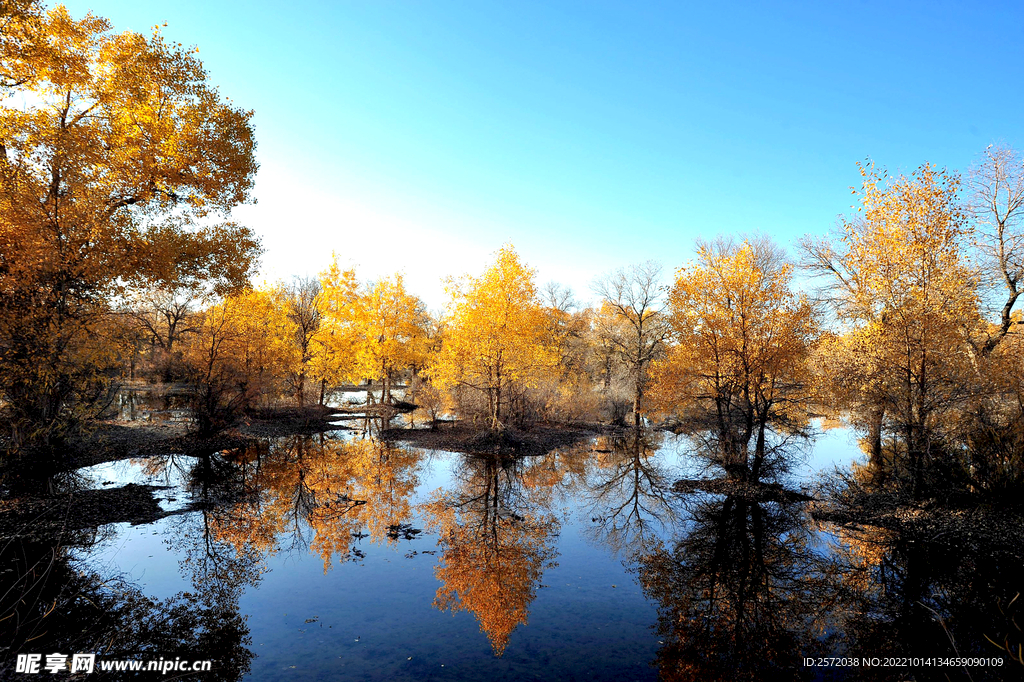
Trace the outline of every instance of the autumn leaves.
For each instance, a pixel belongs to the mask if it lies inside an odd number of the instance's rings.
[[[989,152],[968,177],[971,187],[963,203],[959,177],[926,164],[910,177],[890,178],[864,167],[861,214],[843,222],[833,243],[804,242],[808,268],[823,278],[825,299],[846,330],[825,336],[815,354],[822,402],[847,415],[863,432],[870,462],[866,476],[876,484],[919,496],[950,493],[952,488],[982,490],[1021,482],[1020,452],[1009,456],[979,445],[982,432],[1013,440],[1022,427],[1017,339],[1018,312],[1012,312],[1020,270],[1017,224],[1019,203],[999,220],[998,207],[1019,187],[1024,167],[1014,152],[999,149],[997,156]],[[991,323],[985,313],[1003,307],[1003,322]],[[983,182],[986,177],[999,177],[998,182]]]
[[[913,497],[1018,486],[1024,473],[1018,444],[1024,422],[1015,305],[1021,273],[1019,221],[1024,164],[1011,149],[990,151],[968,177],[971,187],[964,202],[960,176],[925,164],[911,175],[890,177],[870,166],[862,167],[861,207],[826,240],[805,239],[801,244],[803,272],[817,277],[813,300],[795,291],[793,270],[779,249],[764,238],[699,244],[697,263],[679,270],[669,300],[672,341],[664,359],[654,364],[656,410],[673,417],[677,429],[697,436],[705,455],[731,477],[759,480],[786,466],[786,441],[806,435],[811,416],[844,418],[863,435],[862,445],[869,461],[862,480]],[[991,322],[985,312],[1002,308],[1001,321]]]
[[[540,305],[534,280],[534,271],[523,264],[511,246],[507,245],[497,252],[494,264],[479,278],[467,277],[463,282],[450,284],[449,318],[440,352],[431,365],[430,374],[438,388],[469,388],[485,394],[490,428],[502,429],[513,390],[534,387],[542,375],[552,373],[557,360],[552,343],[548,318]]]
[[[859,210],[830,238],[801,244],[804,272],[819,276],[820,290],[802,296],[794,283],[802,276],[767,238],[721,239],[699,244],[695,260],[678,271],[666,297],[656,264],[634,264],[599,280],[595,307],[582,308],[557,287],[542,295],[533,270],[507,245],[482,272],[450,282],[448,310],[434,319],[398,275],[364,283],[334,262],[315,281],[250,288],[261,246],[249,229],[215,221],[249,198],[256,166],[250,114],[220,97],[192,50],[169,44],[158,34],[113,33],[107,21],[90,15],[75,21],[62,6],[45,13],[34,2],[5,3],[0,48],[0,89],[7,98],[0,111],[0,398],[9,452],[59,448],[73,426],[96,416],[121,378],[186,381],[192,388],[196,422],[205,434],[227,425],[243,410],[281,400],[327,403],[332,389],[368,381],[380,386],[384,403],[394,403],[393,386],[402,381],[435,421],[445,413],[498,431],[538,420],[591,420],[640,426],[646,416],[700,437],[707,457],[731,476],[759,479],[786,465],[779,442],[805,434],[812,415],[846,416],[865,434],[874,479],[921,492],[936,465],[985,487],[977,472],[992,471],[1024,481],[1021,454],[981,454],[975,425],[994,443],[1023,438],[1017,304],[1024,272],[1021,227],[1024,186],[1020,157],[1010,149],[992,148],[966,180],[926,164],[910,176],[891,177],[865,165]]]
[[[215,224],[216,218],[248,199],[256,169],[251,113],[228,104],[206,80],[205,71],[193,51],[165,42],[157,30],[149,37],[130,32],[113,33],[107,20],[90,15],[75,21],[62,5],[44,13],[36,2],[3,3],[0,42],[0,88],[5,99],[0,111],[0,376],[7,451],[58,447],[75,426],[100,411],[136,335],[117,313],[124,303],[154,283],[186,289],[190,296],[243,286],[259,253],[259,243],[248,229]],[[196,262],[204,276],[196,283],[189,270]]]
[[[785,465],[772,446],[773,436],[806,428],[811,384],[805,363],[817,331],[810,303],[791,289],[792,271],[781,250],[765,237],[739,242],[720,237],[716,242],[698,244],[698,262],[680,269],[668,298],[673,342],[663,360],[654,365],[656,406],[662,413],[673,414],[685,431],[704,435],[705,455],[732,477],[759,480],[771,468]]]

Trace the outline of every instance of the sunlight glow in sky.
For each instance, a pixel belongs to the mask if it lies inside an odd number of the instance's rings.
[[[91,9],[121,29],[144,31],[166,20],[168,38],[197,46],[214,84],[237,104],[254,109],[260,169],[255,192],[259,204],[238,209],[234,216],[260,233],[266,248],[263,276],[271,280],[318,273],[335,251],[365,279],[404,270],[409,287],[436,309],[443,305],[442,276],[480,272],[494,251],[510,240],[539,276],[570,285],[582,300],[593,299],[587,284],[604,271],[654,258],[670,272],[691,258],[694,239],[723,233],[766,232],[789,249],[801,235],[825,233],[851,205],[850,187],[860,182],[855,163],[869,157],[892,170],[909,172],[925,161],[963,171],[993,141],[1024,147],[1022,86],[1024,6],[1019,3],[840,3],[517,2],[278,2],[76,0],[66,4],[76,17]]]

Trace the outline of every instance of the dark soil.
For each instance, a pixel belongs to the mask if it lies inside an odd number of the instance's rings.
[[[435,430],[419,429],[389,429],[383,432],[383,438],[401,441],[422,449],[441,450],[471,454],[504,454],[530,456],[543,455],[555,449],[571,446],[583,440],[608,431],[608,427],[592,425],[544,424],[534,426],[527,430],[507,429],[495,432],[475,426],[457,422]]]
[[[92,431],[68,447],[65,469],[69,470],[132,457],[145,457],[169,453],[194,454],[241,447],[254,438],[318,433],[339,427],[331,422],[339,417],[338,411],[317,405],[303,408],[293,407],[271,408],[260,410],[244,417],[234,426],[215,435],[202,438],[189,432],[185,423],[169,422],[155,424],[147,422],[126,422],[113,420],[96,423]]]
[[[1024,548],[1024,534],[1021,530],[1024,521],[1019,514],[988,505],[981,502],[954,506],[934,500],[911,501],[902,496],[886,491],[857,495],[856,500],[842,499],[814,504],[812,515],[816,521],[852,528],[872,527],[890,530],[904,537],[911,537],[925,541],[967,540],[988,545],[1012,545]]]
[[[332,408],[316,405],[301,407],[285,407],[267,408],[255,411],[241,420],[234,430],[241,436],[258,437],[275,437],[293,435],[319,433],[339,428],[332,422],[349,411],[341,408]]]
[[[71,470],[126,458],[141,458],[170,453],[197,454],[244,446],[249,439],[237,430],[232,430],[207,438],[200,438],[187,432],[184,425],[156,425],[143,423],[110,421],[98,424],[95,430],[67,448],[64,470]]]
[[[792,503],[813,501],[815,498],[805,493],[787,489],[776,483],[753,482],[721,478],[722,479],[684,479],[675,482],[671,490],[677,493],[686,494],[699,491],[742,498],[755,502],[771,502]]]
[[[390,404],[379,403],[367,405],[359,405],[331,408],[336,413],[357,415],[378,418],[392,418],[399,414],[402,414],[414,411],[417,407],[415,404],[402,401],[397,401]]]
[[[165,487],[128,484],[122,487],[103,489],[93,489],[47,498],[28,498],[0,503],[0,542],[14,537],[42,539],[69,538],[76,531],[95,529],[104,524],[128,522],[134,525],[150,523],[166,516],[182,513],[185,509],[168,512],[161,510],[154,494]]]

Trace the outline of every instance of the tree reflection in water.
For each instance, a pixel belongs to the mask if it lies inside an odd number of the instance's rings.
[[[636,566],[645,594],[659,605],[659,632],[664,642],[656,661],[664,680],[854,679],[979,680],[1015,679],[1024,676],[1024,666],[1010,658],[1022,641],[1017,597],[1024,582],[1024,544],[1015,533],[995,534],[963,524],[938,524],[934,521],[889,523],[887,527],[860,525],[813,527],[801,505],[734,496],[688,498],[688,519],[670,545],[639,555]],[[1004,657],[1004,666],[963,667],[930,665],[899,668],[863,665],[826,671],[803,666],[802,658],[820,656],[938,659]]]
[[[8,541],[0,554],[0,570],[19,577],[7,582],[0,603],[0,638],[9,648],[0,661],[0,677],[12,672],[16,653],[96,653],[98,660],[208,659],[213,662],[213,672],[217,680],[238,680],[248,673],[254,655],[249,651],[249,630],[238,608],[238,586],[215,581],[196,581],[193,589],[163,600],[151,599],[126,580],[105,578],[82,567],[74,558],[77,551],[91,547],[96,542],[96,534],[80,533],[60,540],[23,539]],[[138,676],[128,673],[105,673],[101,679],[134,679]]]
[[[395,530],[412,520],[411,497],[417,484],[421,455],[372,438],[348,442],[324,436],[297,436],[221,451],[193,453],[189,458],[171,455],[140,462],[146,475],[156,476],[176,468],[183,476],[191,504],[178,512],[167,542],[181,554],[180,568],[193,585],[190,590],[161,601],[147,597],[132,583],[81,570],[73,555],[96,545],[96,530],[65,533],[48,540],[35,537],[7,540],[0,555],[0,570],[13,577],[0,592],[0,639],[13,652],[97,653],[101,659],[183,658],[213,660],[218,679],[237,680],[247,673],[254,655],[248,650],[249,632],[238,605],[244,589],[257,585],[267,569],[267,558],[291,537],[291,548],[309,547],[320,554],[328,571],[335,556],[347,557],[363,528],[374,543],[394,543],[398,536]],[[13,662],[4,659],[0,672]]]
[[[103,658],[208,658],[216,662],[218,679],[240,679],[250,670],[249,630],[238,606],[245,590],[259,583],[274,552],[311,549],[323,558],[325,572],[337,561],[360,556],[358,540],[395,544],[419,512],[439,537],[436,609],[472,613],[500,657],[517,627],[526,624],[546,570],[555,565],[561,522],[553,510],[565,504],[583,512],[590,535],[634,566],[645,595],[658,605],[661,647],[655,662],[665,680],[893,679],[895,669],[863,666],[824,672],[802,666],[804,656],[1004,657],[1005,667],[899,669],[895,673],[918,680],[988,680],[1021,678],[1024,668],[1005,649],[1017,652],[1023,637],[1016,621],[1024,577],[1024,544],[1012,521],[995,530],[926,513],[911,520],[881,515],[870,524],[811,525],[801,503],[790,503],[771,486],[744,485],[721,495],[674,493],[659,442],[639,431],[536,457],[464,456],[454,465],[454,481],[421,508],[413,504],[424,454],[371,437],[347,441],[324,435],[282,438],[243,448],[144,462],[147,475],[178,467],[185,480],[191,504],[178,512],[168,540],[181,555],[181,570],[192,586],[164,601],[148,597],[130,582],[84,570],[74,556],[97,545],[97,532],[85,522],[49,539],[42,534],[5,541],[0,563],[5,582],[0,604],[0,642],[11,652],[97,652]],[[9,656],[0,663],[0,678],[14,664]]]
[[[544,571],[554,566],[557,555],[555,542],[560,526],[556,518],[534,499],[535,493],[545,498],[551,486],[535,485],[540,481],[554,482],[562,477],[549,475],[531,476],[525,458],[480,455],[464,457],[457,487],[441,493],[425,508],[428,528],[438,532],[442,555],[434,574],[441,583],[433,605],[440,610],[468,611],[474,614],[489,639],[496,656],[501,656],[514,629],[527,622],[530,605],[534,599]],[[542,463],[534,459],[532,465],[545,469]],[[533,480],[534,486],[524,485],[524,480]]]
[[[910,669],[916,680],[999,680],[1024,678],[1024,668],[1007,650],[1017,657],[1022,641],[1018,595],[1024,585],[1024,546],[1018,532],[993,533],[988,529],[952,523],[940,529],[926,521],[890,524],[891,528],[852,525],[837,529],[842,588],[848,591],[850,600],[843,625],[850,642],[849,649],[863,654],[908,657],[1004,657],[1003,665],[965,668],[924,666]],[[865,668],[859,675],[862,679],[890,679],[891,671]]]
[[[676,503],[671,488],[673,477],[658,450],[662,443],[662,433],[630,430],[623,434],[598,438],[594,450],[597,456],[588,468],[587,476],[577,490],[591,523],[587,532],[593,540],[608,547],[616,554],[630,554],[641,551],[657,542],[660,533],[677,521]]]
[[[738,496],[721,498],[699,497],[689,499],[690,523],[679,528],[670,548],[660,547],[638,558],[637,568],[644,593],[659,606],[659,632],[664,642],[656,660],[663,680],[711,680],[800,679],[812,671],[802,667],[801,657],[825,650],[823,639],[815,636],[825,631],[832,603],[828,566],[812,548],[811,535],[799,505],[764,503]]]
[[[290,550],[310,549],[321,555],[326,573],[335,559],[344,560],[361,555],[352,545],[366,531],[372,543],[396,543],[397,531],[412,520],[411,498],[416,488],[422,452],[399,447],[375,438],[346,441],[322,435],[304,435],[278,439],[214,456],[215,465],[201,463],[193,470],[190,489],[195,505],[204,511],[205,528],[197,533],[232,545],[238,553],[253,553],[263,556],[277,552],[282,541],[290,538]],[[208,469],[213,473],[208,485],[204,471]],[[225,480],[235,483],[225,492]],[[230,472],[218,471],[227,466]]]

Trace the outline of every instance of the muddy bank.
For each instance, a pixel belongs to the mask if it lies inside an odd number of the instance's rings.
[[[188,455],[207,453],[246,446],[252,439],[318,433],[338,428],[332,421],[341,416],[338,410],[320,406],[265,408],[244,416],[232,426],[212,436],[203,437],[190,433],[185,423],[156,423],[112,420],[95,423],[90,431],[67,447],[65,471],[127,458],[138,458],[173,453]]]
[[[685,479],[676,481],[672,487],[673,492],[684,494],[690,494],[696,492],[702,492],[737,497],[760,503],[766,502],[792,503],[813,501],[815,498],[801,491],[787,489],[776,483],[753,482],[720,478],[722,479]]]
[[[133,525],[151,523],[166,516],[184,513],[188,508],[168,512],[161,509],[157,497],[167,487],[131,484],[115,488],[89,489],[47,498],[27,498],[0,503],[0,540],[15,538],[57,540],[72,545],[77,531],[94,530],[106,524],[127,522]]]
[[[850,529],[876,528],[925,541],[960,541],[967,540],[987,545],[1012,545],[1024,549],[1024,535],[1021,531],[1024,520],[1019,513],[981,503],[952,506],[933,500],[914,502],[892,493],[882,492],[860,496],[854,501],[840,499],[814,504],[811,516],[818,522],[833,524]]]
[[[268,408],[257,410],[243,417],[232,429],[228,429],[225,433],[233,433],[245,437],[276,437],[319,433],[339,428],[333,422],[346,413],[346,410],[317,405],[312,406],[298,407],[293,406]]]
[[[387,429],[382,434],[383,438],[399,441],[422,449],[441,450],[471,454],[494,454],[528,456],[543,455],[553,450],[572,446],[597,435],[615,433],[619,429],[598,425],[552,424],[536,425],[527,430],[508,429],[498,432],[457,422],[440,426],[437,430],[417,429]]]

